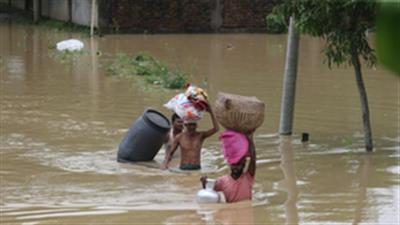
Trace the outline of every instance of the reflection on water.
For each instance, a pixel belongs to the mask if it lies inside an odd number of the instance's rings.
[[[298,224],[299,221],[298,214],[297,204],[298,192],[296,184],[296,177],[294,168],[293,164],[294,160],[292,144],[292,138],[289,136],[280,136],[280,143],[279,148],[281,156],[281,161],[280,166],[283,172],[284,176],[283,180],[279,181],[278,185],[278,189],[284,190],[287,194],[287,199],[284,204],[285,208],[285,212],[286,220],[285,224]]]
[[[363,157],[362,166],[360,166],[360,170],[359,175],[360,173],[357,201],[353,223],[354,225],[358,224],[362,221],[364,208],[366,205],[366,198],[367,184],[370,166],[370,159],[371,155],[364,155]]]
[[[369,97],[376,150],[372,155],[364,153],[359,101],[352,68],[329,69],[321,63],[321,41],[307,37],[301,39],[294,135],[291,139],[276,135],[279,120],[280,98],[286,40],[285,35],[246,34],[230,35],[112,35],[101,38],[88,39],[75,33],[51,32],[43,28],[4,24],[0,24],[0,141],[1,223],[40,224],[94,224],[102,222],[137,224],[326,224],[334,223],[357,224],[377,223],[399,224],[399,135],[397,122],[399,113],[399,79],[380,69],[365,69],[365,80]],[[116,162],[117,147],[132,122],[149,106],[170,114],[162,105],[177,92],[171,91],[146,92],[135,81],[105,76],[107,64],[118,51],[132,55],[142,50],[192,73],[191,81],[198,84],[207,79],[207,89],[212,100],[218,91],[256,96],[267,104],[265,124],[257,130],[255,138],[257,149],[257,172],[252,202],[211,206],[197,205],[195,195],[200,187],[199,177],[204,174],[215,178],[228,172],[221,154],[218,134],[206,141],[202,154],[203,171],[196,173],[175,173],[158,169],[163,157],[163,151],[151,162],[144,164],[120,164]],[[57,42],[68,38],[79,38],[85,43],[84,53],[62,61],[53,47]],[[304,146],[297,134],[310,133],[310,142]],[[200,130],[210,126],[208,117],[198,125]]]
[[[174,216],[170,217],[165,220],[165,224],[211,224],[221,224],[225,225],[238,224],[254,224],[254,212],[253,208],[256,207],[250,202],[247,201],[243,202],[230,204],[212,205],[204,205],[194,213]]]

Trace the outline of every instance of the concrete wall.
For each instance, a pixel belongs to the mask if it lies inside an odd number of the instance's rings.
[[[68,5],[68,1],[66,0],[47,0],[48,14],[49,15],[44,15],[50,18],[51,18],[64,21],[68,21],[69,19]]]
[[[49,6],[48,8],[49,2],[48,4],[49,0],[41,0],[41,16],[48,17],[49,17]]]
[[[91,13],[92,1],[90,0],[72,0],[72,22],[81,25],[90,26],[91,20]],[[97,23],[95,23],[95,27],[97,27]]]
[[[71,8],[71,14],[69,11],[69,0],[41,0],[41,16],[63,21],[67,21],[71,20],[73,23],[86,26],[90,26],[91,16],[91,6],[92,0],[70,0]],[[95,23],[95,27],[97,27],[97,23]],[[94,20],[97,21],[97,18]]]

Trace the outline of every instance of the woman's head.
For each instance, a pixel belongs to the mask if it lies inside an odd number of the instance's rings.
[[[234,164],[230,164],[229,167],[230,165],[231,174],[232,178],[237,179],[241,176],[244,170],[246,163],[246,159],[244,156],[240,161]]]

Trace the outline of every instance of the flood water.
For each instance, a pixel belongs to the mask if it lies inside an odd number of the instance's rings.
[[[296,100],[294,134],[292,138],[280,138],[278,134],[282,80],[287,35],[245,34],[157,35],[111,35],[91,40],[78,33],[58,32],[44,28],[2,23],[0,27],[0,128],[1,224],[250,224],[398,224],[400,220],[399,109],[400,100],[399,78],[381,68],[363,69],[369,99],[375,150],[373,154],[366,154],[363,147],[363,136],[359,98],[352,67],[329,68],[322,61],[321,51],[323,44],[320,40],[302,36],[301,41]],[[169,112],[163,106],[177,91],[148,90],[135,80],[106,76],[107,63],[118,53],[133,55],[144,51],[172,65],[176,65],[191,74],[190,81],[196,84],[204,84],[213,103],[218,91],[255,96],[266,103],[266,119],[255,135],[258,158],[256,179],[253,191],[253,201],[222,205],[197,205],[195,195],[200,187],[199,178],[203,173],[213,178],[228,173],[223,160],[217,134],[206,140],[202,153],[202,173],[182,174],[163,171],[157,168],[163,157],[162,150],[153,163],[146,165],[130,165],[116,163],[118,145],[133,121],[149,106],[169,116]],[[84,53],[75,57],[64,59],[53,49],[56,42],[76,37],[85,43]],[[207,115],[199,124],[199,129],[206,129],[212,125]],[[310,132],[310,142],[302,145],[300,138],[302,132]]]

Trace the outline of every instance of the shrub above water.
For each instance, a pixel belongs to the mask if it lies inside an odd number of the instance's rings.
[[[120,76],[124,77],[137,76],[141,77],[146,83],[154,85],[159,85],[165,88],[172,89],[182,89],[187,82],[187,75],[182,71],[178,68],[170,69],[166,63],[156,59],[152,56],[146,53],[140,53],[133,58],[124,54],[118,54],[115,60],[108,66],[107,70],[108,74]]]

